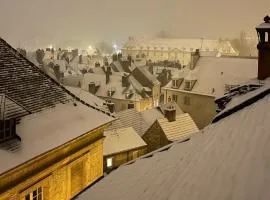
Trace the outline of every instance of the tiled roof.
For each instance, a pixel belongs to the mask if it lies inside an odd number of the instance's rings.
[[[141,136],[145,133],[148,128],[149,125],[147,124],[142,116],[142,114],[134,109],[128,109],[117,113],[117,115],[116,115],[118,119],[113,122],[112,125],[106,130],[112,130],[116,129],[123,128],[133,127],[136,132]]]
[[[163,117],[158,119],[158,122],[166,136],[169,141],[177,141],[183,139],[188,138],[193,134],[199,132],[199,130],[195,123],[188,113],[184,113],[186,114],[181,114],[176,116],[176,120],[171,122],[169,122],[167,118]]]
[[[144,142],[144,141],[136,132],[132,127],[127,127],[129,128],[123,128],[110,131],[107,131],[103,134],[106,136],[104,142],[103,147],[104,145],[103,154],[105,156],[111,155],[113,154],[123,152],[141,147],[148,145]]]
[[[269,189],[270,185],[269,178],[270,174],[269,170],[270,162],[270,137],[269,133],[270,127],[270,112],[268,108],[270,107],[270,94],[250,104],[245,106],[219,121],[206,127],[199,133],[194,135],[190,140],[183,143],[176,142],[127,164],[120,167],[95,185],[80,195],[77,199],[81,200],[96,199],[94,200],[109,199],[113,200],[120,199],[128,199],[133,200],[137,199],[160,200],[166,199],[175,200],[181,199],[196,200],[200,199],[215,200],[226,200],[230,199],[245,200],[261,199],[265,200],[269,199],[270,193]]]
[[[0,119],[2,120],[6,119],[5,120],[13,118],[21,117],[26,115],[30,113],[29,112],[21,106],[12,100],[6,95],[4,94],[0,94]]]
[[[41,70],[32,63],[26,59],[20,54],[10,46],[10,45],[0,38],[0,93],[4,93],[11,99],[19,104],[24,106],[27,111],[32,113],[37,112],[45,108],[54,106],[59,103],[63,103],[71,99],[69,95],[60,87],[58,83],[48,76],[44,74]]]

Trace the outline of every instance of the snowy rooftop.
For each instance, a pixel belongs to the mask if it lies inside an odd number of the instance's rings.
[[[136,111],[138,110],[132,109],[128,109],[117,113],[116,116],[117,116],[117,120],[113,121],[111,126],[109,126],[107,130],[113,130],[122,128],[126,128],[131,127],[141,136],[145,133],[149,126],[144,119],[141,112]]]
[[[22,118],[17,126],[17,133],[19,137],[21,137],[20,147],[17,151],[13,152],[8,151],[0,147],[0,157],[2,161],[0,167],[0,174],[1,174],[39,155],[51,150],[85,134],[92,130],[113,120],[113,118],[106,115],[99,111],[90,108],[78,102],[76,107],[72,102],[64,104],[59,104],[54,108],[44,110],[44,111],[29,115]]]
[[[110,79],[108,84],[106,84],[106,76],[105,74],[101,74],[85,73],[84,76],[82,83],[82,89],[88,91],[88,86],[90,82],[94,82],[98,87],[97,91],[96,91],[95,95],[101,97],[109,97],[108,94],[109,91],[112,91],[112,96],[110,97],[117,99],[127,99],[126,92],[130,92],[134,94],[127,100],[131,100],[138,101],[143,98],[142,97],[132,85],[128,86],[130,87],[123,87],[122,84],[122,73],[110,75]]]
[[[109,199],[113,200],[124,199],[136,200],[138,199],[159,200],[168,199],[172,200],[185,199],[194,200],[203,199],[214,200],[218,199],[221,200],[234,199],[241,200],[268,199],[270,195],[268,178],[270,175],[269,171],[270,159],[270,137],[269,133],[270,125],[269,121],[270,117],[270,113],[268,108],[270,105],[270,94],[242,108],[216,123],[210,125],[203,129],[199,134],[195,134],[189,141],[182,143],[175,142],[167,147],[156,151],[153,153],[139,158],[134,162],[120,167],[95,185],[77,197],[78,200],[84,200],[93,199],[98,200]]]
[[[109,112],[108,107],[104,105],[105,101],[102,99],[80,88],[65,86],[65,88],[78,97],[85,102],[93,106],[102,109],[100,110],[104,110],[108,112]]]
[[[103,134],[106,136],[104,142],[103,155],[105,156],[112,155],[116,153],[124,152],[130,150],[146,146],[147,145],[144,141],[136,132],[131,126],[127,128],[116,129],[111,131],[107,131]]]
[[[169,122],[167,118],[163,117],[158,119],[158,122],[166,136],[169,141],[176,141],[188,138],[194,133],[200,132],[199,131],[199,130],[195,123],[188,113],[184,113],[186,114],[181,114],[176,116],[176,120],[171,122]]]
[[[253,79],[257,77],[257,65],[258,59],[227,57],[200,57],[199,61],[198,61],[194,70],[192,70],[192,75],[191,75],[185,71],[186,77],[191,76],[197,80],[191,92],[204,94],[211,95],[216,97],[223,96],[225,92],[225,84],[234,86],[239,85],[247,82],[248,80]],[[179,88],[179,90],[184,90],[185,84],[185,79]],[[172,81],[170,81],[166,86],[166,88],[171,87]]]

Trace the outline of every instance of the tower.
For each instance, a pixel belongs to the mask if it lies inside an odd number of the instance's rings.
[[[256,29],[258,36],[258,43],[257,48],[259,53],[258,60],[258,78],[259,80],[263,80],[268,77],[270,77],[270,17],[268,16],[267,15],[264,19],[264,23],[261,24],[256,27]]]

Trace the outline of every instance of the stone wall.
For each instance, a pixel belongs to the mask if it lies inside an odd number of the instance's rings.
[[[200,130],[206,126],[211,123],[212,120],[216,114],[216,105],[214,101],[215,97],[207,95],[204,95],[198,94],[182,91],[170,89],[164,89],[164,102],[167,103],[170,96],[172,100],[173,95],[177,95],[177,102],[176,102],[178,105],[184,112],[189,113],[192,118]]]

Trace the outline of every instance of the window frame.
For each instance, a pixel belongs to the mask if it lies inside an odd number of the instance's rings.
[[[24,200],[43,200],[44,198],[44,191],[43,187],[39,187],[37,188],[24,196]],[[33,193],[37,192],[36,193],[36,194]]]

